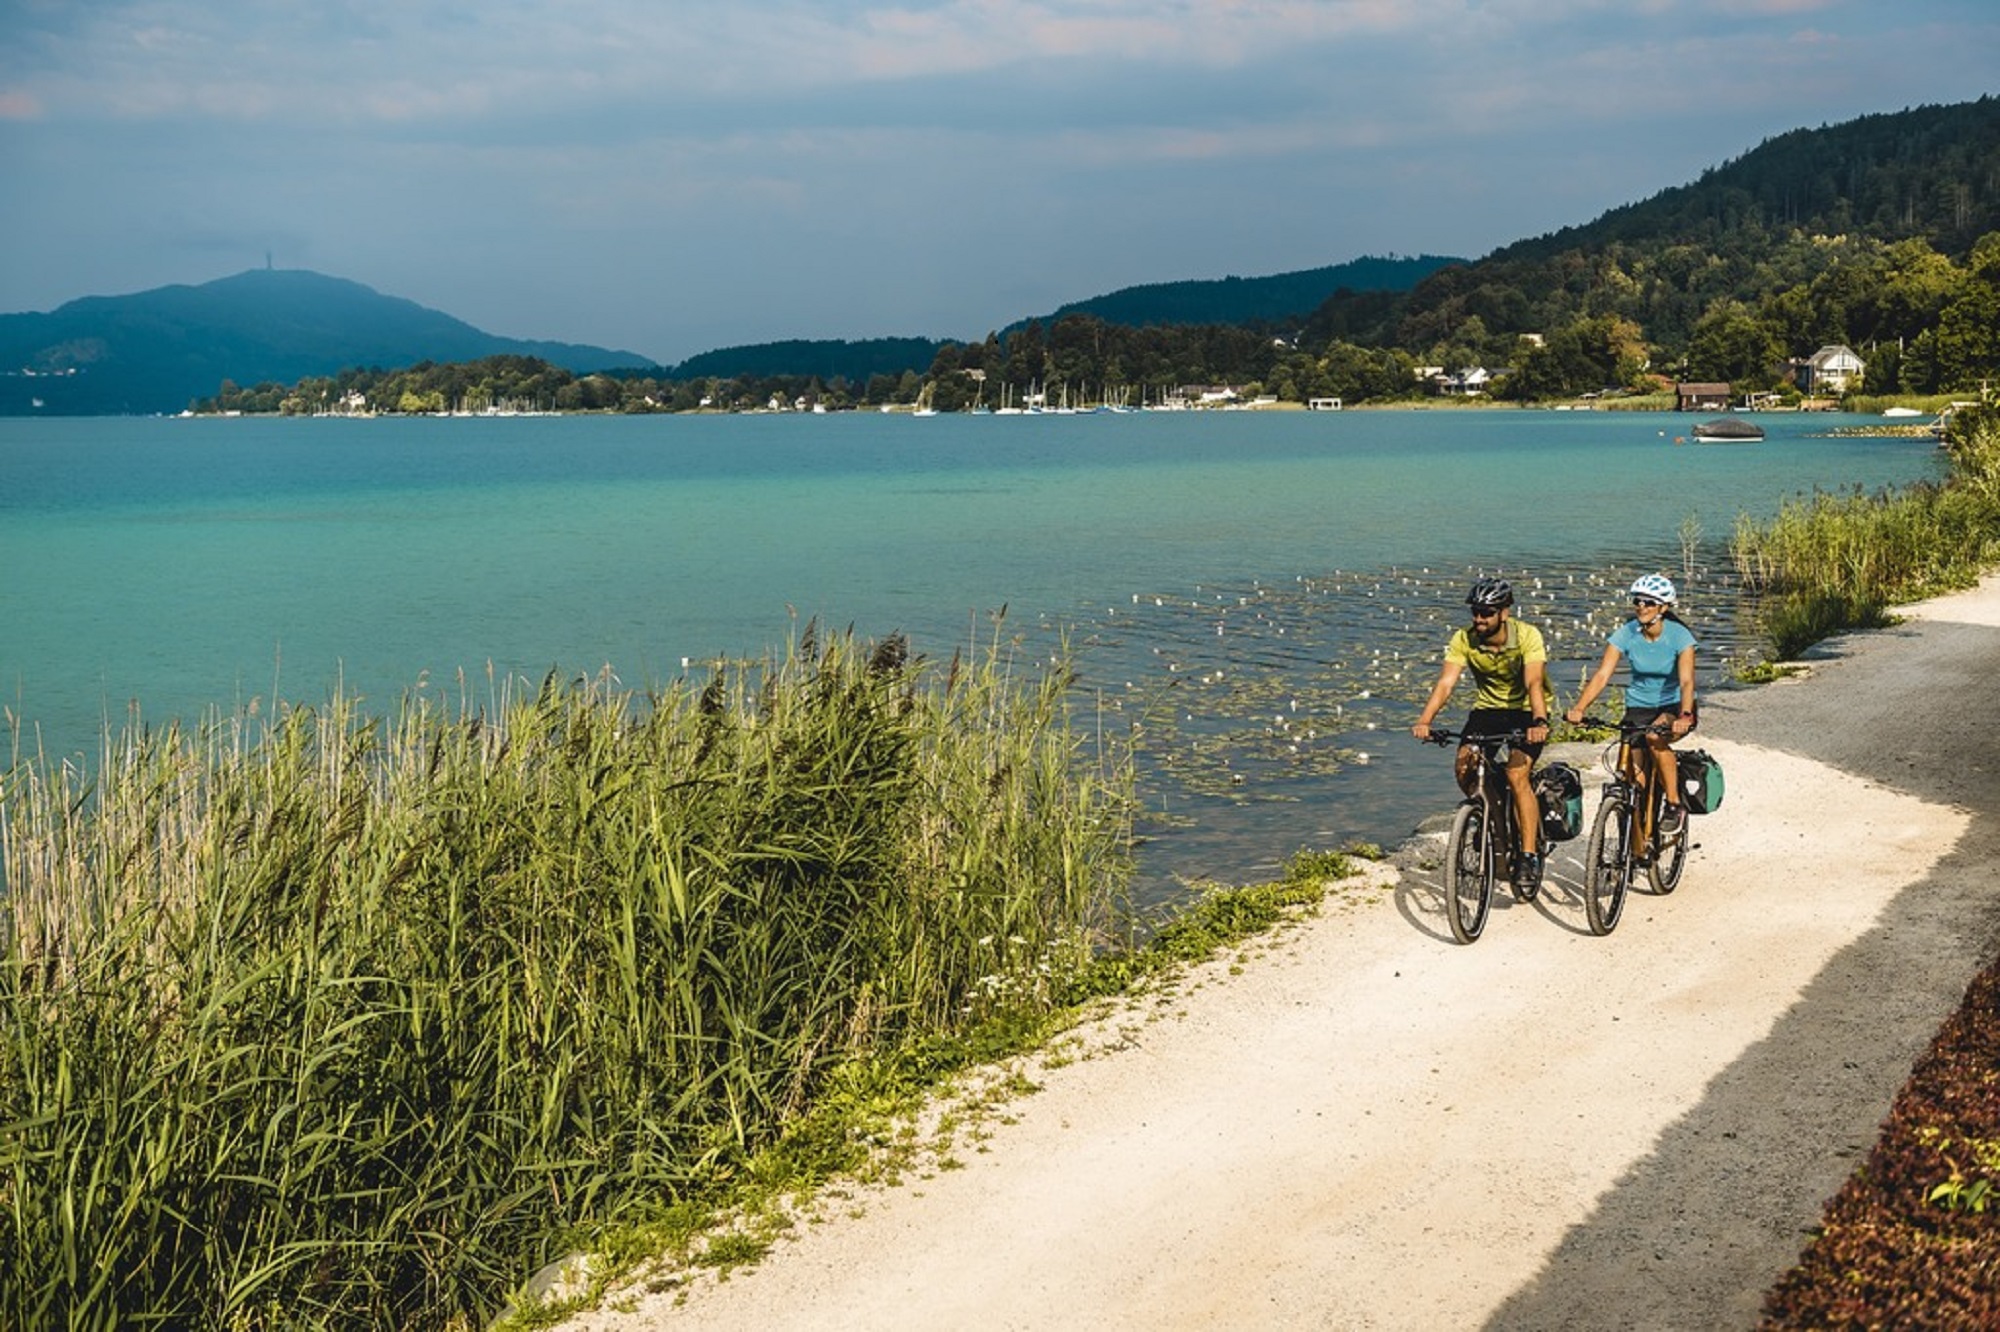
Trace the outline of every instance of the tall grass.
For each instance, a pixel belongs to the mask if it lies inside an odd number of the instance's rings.
[[[1787,501],[1768,524],[1739,519],[1732,552],[1746,585],[1765,594],[1760,617],[1777,659],[1788,659],[1832,632],[1885,623],[1888,606],[1970,586],[2000,558],[2000,417],[1984,412],[1966,415],[1952,441],[1950,474],[1941,482],[1920,484],[1898,492],[1825,494]]]
[[[972,666],[907,661],[898,639],[871,651],[847,636],[816,645],[809,634],[782,658],[642,700],[599,678],[448,708],[408,701],[393,719],[370,718],[345,699],[285,712],[260,733],[239,720],[123,734],[89,785],[72,769],[17,765],[0,790],[0,850],[9,892],[0,903],[0,1326],[472,1326],[485,1319],[564,1227],[710,1186],[804,1109],[841,1063],[962,1026],[998,1004],[1033,1004],[1125,919],[1130,780],[1073,731],[1063,669],[1017,678],[998,636]]]

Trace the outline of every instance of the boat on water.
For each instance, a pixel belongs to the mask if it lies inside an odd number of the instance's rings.
[[[1723,416],[1697,424],[1692,431],[1693,438],[1698,442],[1723,443],[1737,443],[1756,442],[1764,439],[1765,433],[1761,426],[1734,416]]]

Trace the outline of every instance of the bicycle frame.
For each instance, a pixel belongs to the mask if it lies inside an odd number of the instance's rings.
[[[1619,739],[1605,751],[1604,761],[1611,778],[1606,784],[1586,852],[1585,899],[1589,925],[1594,934],[1607,935],[1618,923],[1626,896],[1639,868],[1644,867],[1655,891],[1663,895],[1677,888],[1689,842],[1686,824],[1663,842],[1657,834],[1659,810],[1664,797],[1654,757],[1639,741],[1647,734],[1670,734],[1670,728],[1658,725],[1633,729],[1598,718],[1586,718],[1586,724],[1619,730]]]
[[[1513,794],[1499,750],[1505,745],[1525,741],[1525,731],[1474,736],[1433,727],[1429,742],[1442,745],[1457,741],[1473,750],[1472,791],[1461,800],[1447,842],[1445,876],[1446,913],[1455,939],[1468,944],[1479,938],[1489,913],[1495,881],[1503,875],[1511,879],[1521,848]],[[1513,885],[1517,899],[1531,902],[1538,891],[1534,885]]]

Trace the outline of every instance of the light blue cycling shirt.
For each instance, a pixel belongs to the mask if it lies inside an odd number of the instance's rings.
[[[1627,708],[1662,708],[1679,702],[1677,660],[1681,652],[1696,645],[1697,641],[1689,629],[1678,621],[1665,619],[1658,640],[1647,639],[1637,620],[1627,620],[1609,635],[1608,642],[1624,656],[1630,669],[1631,679],[1626,691],[1625,700]]]

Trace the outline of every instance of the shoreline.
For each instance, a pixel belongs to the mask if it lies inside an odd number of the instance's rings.
[[[1525,908],[1503,894],[1478,945],[1452,946],[1418,844],[1381,894],[1337,894],[1323,913],[1195,971],[1169,994],[1143,996],[1099,1024],[1104,1054],[1037,1068],[1038,1094],[1016,1098],[960,1168],[837,1202],[837,1214],[782,1241],[758,1267],[572,1320],[571,1329],[880,1327],[885,1325],[1187,1327],[1234,1321],[1281,1327],[1556,1327],[1586,1308],[1605,1327],[1749,1326],[1824,1205],[1867,1151],[1895,1093],[2000,936],[1986,868],[2000,849],[2000,776],[1965,761],[1959,724],[1912,696],[1911,679],[1927,680],[1926,700],[1971,687],[2000,638],[2000,578],[1905,609],[1899,626],[1827,640],[1803,676],[1710,696],[1697,741],[1727,766],[1729,803],[1695,823],[1697,846],[1677,894],[1636,893],[1613,936],[1588,937],[1575,891],[1581,838],[1558,848],[1548,892]]]

